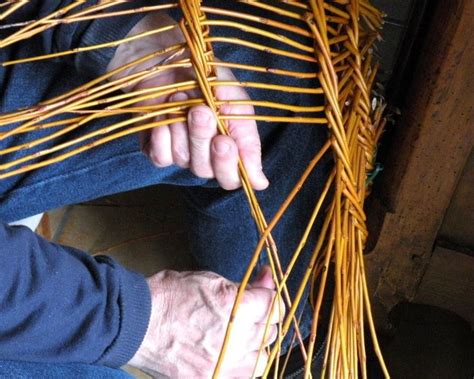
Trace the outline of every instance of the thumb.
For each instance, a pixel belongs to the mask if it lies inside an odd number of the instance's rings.
[[[275,289],[275,284],[273,280],[271,269],[268,265],[267,265],[262,268],[262,269],[255,280],[252,283],[252,287],[255,288],[260,288]]]

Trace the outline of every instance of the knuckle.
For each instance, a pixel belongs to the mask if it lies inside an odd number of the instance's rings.
[[[241,184],[239,180],[235,180],[230,182],[225,182],[221,183],[221,187],[226,190],[229,191],[235,190],[239,188],[240,188]]]
[[[189,152],[187,148],[183,146],[173,146],[172,151],[172,152],[174,159],[178,165],[188,165],[189,163]]]
[[[232,306],[235,300],[236,295],[237,291],[237,287],[234,283],[229,281],[225,279],[220,278],[219,280],[214,281],[214,292],[221,305],[225,307]]]
[[[210,138],[198,138],[194,136],[190,138],[190,140],[192,148],[192,153],[195,154],[209,154],[210,152]]]
[[[204,107],[194,108],[194,109],[190,111],[189,116],[189,120],[188,125],[190,133],[192,136],[204,138],[210,138],[215,133],[216,129],[216,123],[212,114],[208,108]]]
[[[191,172],[196,176],[200,178],[206,179],[210,179],[214,178],[214,174],[211,168],[206,168],[204,167],[191,164]]]
[[[151,151],[149,155],[150,158],[154,165],[161,168],[166,167],[167,167],[173,164],[173,161],[171,157],[160,155],[162,154],[158,154],[155,152]]]
[[[261,143],[259,138],[258,137],[250,136],[242,136],[238,141],[238,143],[243,149],[254,152],[259,153],[261,152]]]

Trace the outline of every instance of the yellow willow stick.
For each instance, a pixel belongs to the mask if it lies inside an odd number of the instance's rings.
[[[16,4],[11,5],[7,10],[2,13],[0,13],[0,21],[4,19],[15,12],[28,3],[28,0],[21,1],[21,0]],[[9,4],[7,3],[6,3],[7,5]]]
[[[289,86],[276,85],[263,83],[253,82],[223,81],[215,81],[208,84],[212,87],[219,86],[237,86],[262,89],[275,90],[282,90],[297,93],[301,93],[318,94],[322,93],[322,89],[318,88],[309,88]],[[114,101],[125,98],[132,97],[138,94],[150,93],[160,89],[169,88],[177,88],[177,86],[162,86],[158,87],[151,87],[121,95],[118,95],[113,98]],[[34,120],[29,123],[22,126],[17,129],[17,132],[30,126],[34,123],[38,123],[46,118],[46,116],[42,116],[38,119]],[[84,96],[83,96],[73,104],[79,105],[84,103],[89,99]],[[58,114],[57,110],[48,113],[48,117]],[[13,132],[7,132],[0,140],[13,134]],[[67,112],[73,107],[69,103],[68,107],[62,110]],[[97,103],[95,104],[104,104],[105,100]],[[108,92],[113,92],[113,90],[109,88]],[[184,90],[184,83],[183,86],[180,90]],[[185,83],[192,83],[191,81],[189,82],[182,82]],[[99,95],[95,94],[95,98]],[[191,87],[190,89],[195,87]]]
[[[341,206],[342,194],[342,187],[341,172],[343,168],[341,160],[338,160],[336,164],[336,190],[334,202],[335,204],[335,255],[335,281],[336,303],[335,301],[336,309],[336,320],[338,324],[338,331],[340,334],[344,334],[345,328],[343,324],[343,313],[342,293],[343,289],[342,276],[342,263],[344,247],[344,242],[342,234]],[[340,340],[342,352],[342,360],[344,373],[344,377],[348,377],[347,354],[347,348],[344,340]]]
[[[19,41],[25,39],[25,33],[36,27],[38,25],[44,20],[47,20],[62,16],[71,10],[77,7],[86,2],[86,0],[77,0],[67,6],[60,9],[52,13],[40,20],[32,23],[28,25],[24,28],[19,31],[14,33],[8,37],[0,41],[0,48],[3,48],[11,44]],[[28,35],[29,38],[32,35]]]
[[[333,207],[329,212],[323,224],[318,240],[317,244],[313,252],[310,262],[302,279],[294,300],[292,307],[287,311],[287,317],[284,322],[282,328],[282,333],[284,337],[289,330],[290,324],[290,318],[293,317],[300,302],[306,287],[312,274],[314,267],[320,251],[327,236],[328,227],[330,223],[331,219],[329,216],[333,211]],[[265,372],[263,376],[266,377],[275,358],[278,351],[275,347],[271,351],[268,362]]]
[[[362,292],[362,277],[363,273],[359,270],[357,278],[357,288],[360,292],[358,297],[359,299],[359,305],[358,303],[359,313],[358,311],[359,321],[358,330],[360,337],[359,348],[358,346],[359,352],[359,360],[361,368],[362,374],[363,379],[367,379],[367,370],[366,363],[367,361],[365,345],[364,320],[364,298]],[[357,253],[358,268],[361,264],[359,255]]]
[[[291,0],[279,0],[279,3],[287,4],[293,6],[303,9],[307,10],[308,8],[306,4],[303,4],[297,1]]]
[[[26,172],[30,171],[56,163],[60,162],[71,157],[79,154],[96,147],[119,138],[142,131],[165,125],[169,122],[186,122],[186,117],[177,117],[177,118],[136,126],[132,128],[106,136],[96,141],[92,142],[73,151],[65,153],[59,156],[20,168],[0,175],[0,180]]]
[[[216,8],[206,6],[202,6],[201,10],[206,13],[227,16],[239,19],[243,19],[254,22],[275,27],[284,30],[289,31],[302,36],[307,37],[312,37],[311,33],[304,29],[300,27],[271,19],[253,15],[243,12],[237,12],[230,10],[226,9]]]
[[[248,4],[258,8],[261,8],[274,13],[290,18],[297,20],[302,20],[302,15],[298,13],[293,12],[282,9],[275,6],[272,6],[268,4],[253,0],[238,0],[238,2]]]
[[[300,106],[283,103],[272,102],[270,101],[246,100],[227,100],[225,101],[216,101],[217,106],[228,105],[249,105],[256,107],[276,109],[287,110],[295,112],[308,113],[321,112],[324,108],[319,106],[314,107],[308,106]],[[134,113],[147,111],[156,109],[157,107],[161,108],[169,106],[174,106],[176,102],[168,102],[166,103],[128,108],[121,108],[113,110],[109,109],[99,110],[75,110],[70,113],[98,113],[106,111],[110,114],[119,114],[120,112],[127,113]],[[193,100],[192,104],[202,104],[205,99],[198,98]],[[240,115],[224,115],[220,117],[237,117]],[[252,117],[252,115],[241,115],[247,118],[247,116]],[[328,121],[323,118],[326,122]]]
[[[39,61],[61,57],[85,52],[100,49],[112,47],[116,47],[116,46],[153,35],[166,32],[174,29],[178,26],[174,24],[167,26],[154,30],[152,30],[114,41],[90,46],[77,48],[67,51],[38,56],[4,62],[2,64],[3,67],[19,64]]]
[[[103,92],[98,92],[90,96],[87,93],[83,95],[81,94],[77,94],[73,96],[74,102],[64,105],[60,108],[54,107],[52,104],[53,109],[45,114],[41,115],[30,121],[24,124],[13,130],[6,132],[0,139],[1,140],[6,138],[44,120],[61,113],[67,112],[75,107],[93,99],[95,99],[103,95],[103,94],[115,91],[115,87],[112,87],[102,91]],[[182,85],[181,84],[175,85],[161,86],[163,92],[170,89],[173,90]],[[135,91],[135,94],[149,93],[154,91],[156,89],[154,88]],[[130,97],[130,93],[114,97],[118,99]],[[97,101],[94,105],[99,105],[105,103],[105,101]]]
[[[334,321],[334,302],[331,309],[329,325],[328,332],[326,339],[326,346],[324,358],[321,373],[321,378],[327,378],[326,373],[328,366],[329,362],[329,371],[332,372],[332,361],[334,357],[334,354],[331,354],[331,347],[335,345],[334,340],[334,335],[333,331],[335,322]],[[329,377],[333,377],[330,374]]]
[[[178,4],[166,4],[151,6],[145,6],[138,8],[127,10],[107,12],[103,12],[99,14],[95,15],[83,16],[79,16],[73,15],[60,21],[60,23],[67,24],[71,23],[91,20],[98,19],[103,19],[113,17],[117,17],[129,15],[134,14],[155,12],[169,9],[176,8]]]
[[[137,97],[130,101],[125,101],[114,105],[109,108],[110,109],[117,107],[125,106],[131,103],[142,101],[148,98],[153,98],[157,95],[152,93],[152,94],[147,96]],[[23,146],[16,146],[0,151],[0,154],[5,154],[14,151],[19,150],[25,147],[31,147],[37,145],[34,140]],[[13,134],[17,134],[29,129],[30,128],[34,128],[37,126],[33,124],[33,125],[26,128],[23,126],[20,127],[20,130],[15,133],[12,131],[0,135],[0,139],[5,138],[6,135],[9,136]],[[99,113],[95,113],[93,114],[74,126],[76,128],[85,123],[93,120],[99,117]],[[179,84],[177,85],[171,85],[164,87],[164,91],[169,93],[176,92],[176,88],[180,88]],[[39,141],[40,143],[53,139],[50,135],[49,137],[45,137]],[[96,103],[91,105],[97,105],[103,102],[103,100],[100,100]],[[69,110],[71,112],[78,108],[71,107]],[[67,131],[73,130],[69,128]],[[163,90],[159,93],[162,94]],[[60,135],[59,133],[54,136]],[[43,116],[44,117],[48,118],[50,117]],[[145,92],[143,91],[137,91],[140,92]]]
[[[161,55],[169,53],[173,53],[172,57],[180,53],[185,45],[184,43],[180,44],[176,44],[149,54],[135,60],[127,64],[109,72],[67,93],[54,98],[40,104],[47,104],[56,102],[68,97],[70,97],[78,93],[81,93],[86,91],[93,87],[93,86],[110,79],[114,76],[132,68],[133,67],[140,64],[151,60]],[[163,63],[166,63],[166,58]],[[115,79],[110,82],[115,82]],[[140,72],[148,71],[144,70]]]
[[[2,123],[6,124],[10,124],[16,122],[17,118],[32,112],[31,111],[31,109],[23,109],[23,110],[15,112],[10,112],[2,114],[0,114],[0,126]]]
[[[152,118],[170,113],[176,113],[181,110],[177,107],[176,109],[166,110],[165,111],[161,110],[136,117],[96,130],[74,139],[35,153],[17,159],[0,165],[0,170],[4,170],[33,159],[64,149],[91,138],[109,133],[123,127]],[[96,115],[92,115],[83,120],[82,120],[77,124],[75,124],[61,131],[57,132],[57,134],[70,131],[80,126],[80,124],[90,121],[86,119],[93,119]],[[173,119],[169,118],[171,124]],[[38,144],[45,141],[40,140]],[[4,153],[5,150],[1,152]]]
[[[288,280],[293,269],[303,249],[306,245],[307,240],[316,220],[320,213],[320,211],[329,191],[333,184],[335,177],[335,171],[329,177],[324,187],[320,197],[316,203],[307,226],[306,227],[298,245],[291,259],[284,276],[280,282],[280,284],[284,284]]]
[[[295,59],[308,62],[316,62],[315,58],[311,56],[285,50],[276,48],[273,48],[269,46],[240,39],[236,38],[226,37],[207,37],[205,41],[211,43],[216,42],[244,46],[250,48],[260,51],[268,53],[272,53],[277,55]]]
[[[244,24],[232,21],[220,20],[208,20],[202,23],[203,25],[216,26],[221,26],[238,29],[244,32],[262,36],[282,43],[301,50],[305,52],[314,53],[314,47],[308,46],[297,41],[280,34],[278,34]]]
[[[43,103],[38,106],[31,108],[32,112],[30,113],[45,113],[50,110],[52,110],[72,104],[74,101],[79,100],[86,101],[93,96],[97,97],[98,92],[100,97],[101,95],[116,91],[123,88],[128,87],[160,72],[169,68],[170,67],[157,66],[126,77],[120,78],[110,82],[101,85],[94,88],[90,88],[81,92],[74,91],[69,97],[62,96],[56,101],[51,100],[48,102]],[[170,66],[177,67],[182,67],[182,65],[176,64]]]
[[[277,304],[276,300],[280,297],[278,295],[272,298],[269,310],[269,316],[266,321],[263,336],[262,341],[257,351],[258,351],[256,361],[251,377],[254,378],[258,363],[262,353],[265,348],[265,343],[267,339],[270,328],[271,315],[273,314],[276,303]],[[272,263],[272,271],[274,271],[274,266],[272,257],[268,260]],[[279,310],[279,319],[282,320],[280,309]],[[276,271],[271,274],[277,277]],[[277,344],[281,344],[281,341],[277,342]],[[280,333],[278,330],[278,339]]]
[[[110,116],[112,112],[105,111],[105,113],[95,112],[87,113],[95,117],[75,124],[69,127],[61,129],[61,130],[55,133],[24,144],[14,146],[6,149],[0,150],[0,156],[8,154],[17,151],[29,149],[44,143],[60,136],[68,133],[89,122],[93,119]],[[219,118],[224,121],[231,120],[253,120],[263,122],[278,122],[299,123],[322,124],[326,124],[326,119],[295,117],[291,118],[287,117],[270,116],[262,115],[224,115]],[[176,113],[176,110],[166,109],[163,114]],[[29,131],[40,129],[36,126],[31,126]],[[23,129],[20,133],[26,132]],[[124,112],[120,112],[119,114],[124,114]],[[57,126],[56,122],[53,126]],[[0,169],[3,167],[1,164]]]
[[[348,20],[350,19],[350,14],[330,4],[326,3],[324,3],[324,9],[325,9],[334,14],[340,17],[344,18]],[[289,1],[283,0],[282,3],[289,4],[293,5],[306,10],[310,10],[310,9],[307,4],[297,3],[299,2],[293,1]],[[329,17],[328,20],[329,22]]]
[[[281,371],[280,375],[277,379],[284,379],[284,375],[293,351],[293,348],[290,348],[285,355],[285,358],[280,371]],[[293,333],[292,338],[289,344],[290,347],[292,347],[296,341],[296,335],[297,334]],[[302,312],[298,318],[298,325],[299,323],[300,325],[303,314]]]
[[[258,245],[255,251],[257,254],[263,247],[267,233],[270,233],[277,223],[305,182],[306,180],[322,157],[328,150],[330,146],[330,142],[328,141],[313,159],[308,166],[300,179],[290,194],[272,220],[272,221],[261,237]],[[335,176],[334,172],[329,177],[318,201],[314,209],[309,222],[306,228],[295,252],[282,279],[277,283],[277,287],[285,283],[289,277],[300,254],[306,243],[307,239],[331,186]]]
[[[331,238],[329,242],[327,250],[325,259],[323,264],[322,277],[321,281],[319,285],[319,289],[315,307],[313,313],[313,318],[312,322],[308,348],[308,358],[305,364],[304,378],[309,377],[311,370],[312,357],[314,353],[314,348],[317,336],[317,329],[322,302],[324,295],[326,286],[327,278],[331,256],[331,252],[333,248],[334,242],[334,238]]]
[[[256,88],[262,88],[278,90],[286,89],[293,92],[310,93],[317,93],[321,92],[321,89],[302,89],[299,87],[292,87],[282,86],[268,85],[263,83],[259,84],[253,83],[229,82],[225,82],[224,85],[233,85],[252,86]],[[122,87],[129,86],[135,82],[142,80],[147,76],[140,76],[140,74],[135,74],[136,79],[132,81],[131,78],[128,82],[125,78],[120,79],[122,86],[113,87],[114,89],[118,89]],[[90,89],[89,88],[89,92],[85,91],[82,93],[77,93],[77,91],[72,92],[71,98],[74,98],[74,95],[80,94],[83,98],[89,93],[93,93],[99,89],[94,90]],[[103,88],[112,87],[113,84],[110,83],[98,88]],[[50,101],[44,104],[51,106],[52,107],[56,106]],[[145,75],[151,75],[153,70],[148,70],[148,73]],[[62,96],[57,99],[62,101],[66,97]],[[172,64],[162,68],[164,69],[172,67]],[[219,85],[223,82],[218,82],[217,85]],[[63,105],[67,102],[59,104]],[[160,69],[155,70],[160,72]],[[119,82],[117,80],[114,84]],[[8,120],[10,123],[11,119]]]
[[[227,105],[225,104],[234,105],[251,105],[257,107],[271,108],[276,109],[289,110],[295,112],[320,112],[324,110],[324,106],[302,106],[294,105],[283,103],[279,103],[270,101],[248,100],[231,100],[229,101],[217,101],[217,105]]]
[[[374,324],[370,302],[370,298],[368,294],[368,289],[365,277],[365,266],[363,260],[363,252],[362,238],[359,232],[357,237],[358,247],[357,252],[359,257],[362,283],[365,309],[367,315],[369,327],[374,347],[375,352],[380,364],[385,377],[386,379],[390,378],[380,347],[376,333]]]
[[[42,121],[57,115],[61,113],[66,113],[89,100],[99,97],[104,93],[110,92],[110,89],[108,89],[103,91],[87,97],[79,97],[74,103],[68,104],[59,109],[55,108],[50,111],[46,113],[36,117],[28,122],[18,127],[3,134],[0,138],[0,140],[7,138],[24,130]],[[144,93],[153,92],[153,90],[145,90],[141,91],[136,92]],[[104,102],[99,100],[93,105],[98,105]],[[166,90],[174,86],[164,86]],[[121,98],[121,96],[116,96],[117,98]]]
[[[37,125],[34,125],[29,128],[25,129],[18,133],[19,134],[32,132],[40,130],[62,126],[72,124],[70,123],[75,123],[81,120],[83,118],[81,117],[77,117],[73,118],[67,119],[46,123]],[[3,133],[0,133],[0,139],[3,135]]]
[[[324,4],[324,8],[328,11],[332,13],[348,20],[350,19],[350,14],[341,9],[334,6],[325,2]]]
[[[112,82],[109,82],[97,87],[85,90],[81,93],[74,93],[68,98],[64,97],[55,102],[51,101],[42,105],[32,108],[26,113],[24,117],[19,117],[13,122],[18,122],[37,117],[42,114],[44,114],[48,111],[56,109],[72,103],[77,100],[82,99],[82,106],[87,106],[83,103],[94,95],[99,92],[101,96],[107,93],[114,92],[120,89],[128,87],[158,73],[171,68],[180,67],[186,67],[186,65],[177,63],[169,65],[153,67],[126,77],[120,78]],[[9,123],[14,115],[5,121],[0,120],[0,124]]]
[[[254,120],[264,122],[280,122],[299,123],[322,124],[326,125],[328,120],[324,118],[320,118],[298,117],[297,116],[289,117],[269,116],[263,115],[223,115],[219,117],[223,120]]]
[[[18,35],[12,43],[34,36],[62,23],[68,18],[64,19],[57,18],[51,19],[49,17],[36,21],[37,20],[28,21],[14,25],[12,26],[33,26],[28,28],[24,28],[18,31]],[[103,9],[122,3],[128,2],[128,0],[118,0],[111,2],[107,2],[87,8],[73,15],[74,16],[79,16],[84,15],[91,12]],[[39,25],[36,29],[32,24]],[[66,13],[68,12],[62,12],[61,15]]]
[[[310,94],[322,94],[324,89],[318,88],[311,88],[292,86],[288,86],[272,84],[263,83],[246,81],[224,81],[219,80],[210,83],[210,86],[237,86],[262,89],[273,90],[287,92],[301,93]]]
[[[223,120],[253,120],[265,122],[291,122],[305,124],[327,124],[327,120],[321,117],[295,116],[292,117],[276,116],[261,114],[257,115],[253,114],[236,114],[234,115],[230,114],[219,116]],[[152,110],[157,109],[157,107],[149,106],[148,107],[134,108],[129,108],[107,109],[102,111],[98,110],[71,110],[70,113],[83,114],[105,114],[105,116],[118,115],[129,113],[141,113]],[[257,104],[253,101],[237,102],[238,105],[244,105],[261,106],[263,105]],[[277,104],[274,106],[265,105],[265,108],[285,109],[283,104]],[[237,103],[225,101],[220,105],[235,105]],[[199,101],[192,104],[204,104],[203,99],[198,99]]]
[[[90,6],[71,14],[70,16],[66,16],[67,18],[77,16],[82,16],[95,12],[99,11],[103,11],[105,9],[112,7],[116,5],[128,3],[130,1],[128,0],[107,0],[103,1],[98,1],[97,4],[93,5]]]
[[[316,73],[309,73],[293,71],[276,68],[270,67],[255,66],[253,65],[240,64],[231,62],[209,62],[209,66],[221,67],[225,67],[233,69],[239,69],[251,71],[255,71],[265,73],[280,75],[285,76],[289,76],[302,79],[307,79],[318,78],[319,75]]]

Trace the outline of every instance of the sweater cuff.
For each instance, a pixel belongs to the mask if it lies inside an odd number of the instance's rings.
[[[96,20],[91,22],[81,37],[79,47],[84,47],[111,42],[125,38],[134,26],[144,17],[149,13],[138,13],[121,16],[110,17]],[[80,72],[95,77],[105,75],[108,64],[113,57],[118,46],[115,47],[101,48],[78,54],[75,60],[76,69]],[[146,1],[134,1],[131,3],[126,3],[112,7],[112,11],[119,11],[132,9],[136,9],[154,2]]]
[[[120,323],[118,335],[111,345],[99,359],[96,363],[102,365],[113,367],[120,367],[127,363],[133,357],[140,346],[147,331],[151,314],[151,294],[147,282],[143,276],[117,265],[118,274],[120,279],[120,296],[118,300],[120,312]]]

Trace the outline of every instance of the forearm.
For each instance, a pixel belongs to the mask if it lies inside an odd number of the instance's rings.
[[[142,276],[125,269],[107,257],[93,257],[77,250],[49,243],[23,227],[9,227],[0,223],[0,316],[0,360],[19,360],[37,362],[77,362],[102,364],[116,367],[126,363],[136,352],[147,330],[151,310],[149,290],[145,280]]]

